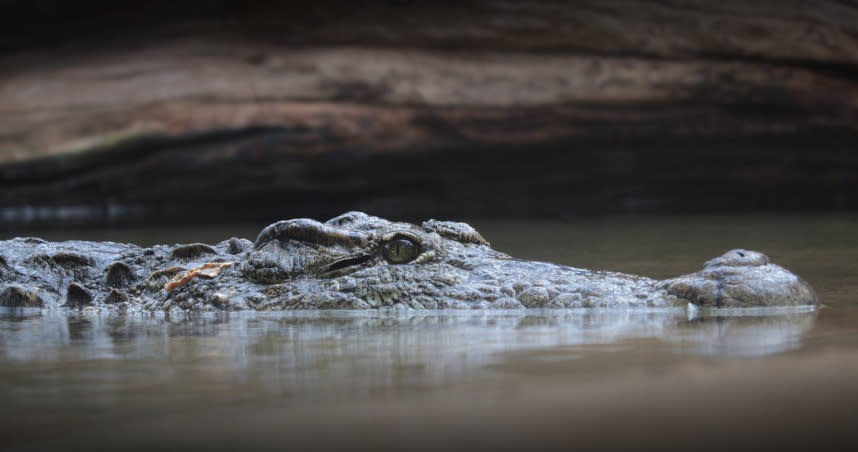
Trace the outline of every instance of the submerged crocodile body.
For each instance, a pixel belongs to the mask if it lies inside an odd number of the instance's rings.
[[[734,250],[706,263],[702,271],[662,281],[628,274],[580,269],[547,263],[518,260],[492,249],[484,238],[466,223],[429,220],[420,225],[392,222],[358,212],[349,212],[323,223],[307,219],[282,220],[263,229],[255,241],[233,238],[214,245],[192,244],[143,248],[129,244],[78,241],[48,242],[31,237],[0,241],[0,306],[84,308],[90,306],[137,307],[150,310],[244,310],[397,308],[401,309],[494,308],[663,307],[693,305],[704,307],[734,307],[816,305],[817,297],[808,284],[756,251]]]

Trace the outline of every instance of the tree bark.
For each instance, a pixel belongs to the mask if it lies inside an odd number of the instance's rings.
[[[0,60],[0,197],[9,220],[33,206],[84,206],[102,212],[197,212],[223,203],[268,217],[272,212],[323,215],[350,208],[371,208],[384,215],[569,215],[592,212],[855,207],[854,145],[858,144],[858,6],[849,2],[737,2],[615,2],[466,2],[451,6],[432,4],[338,6],[324,3],[309,8],[237,7],[226,1],[200,11],[183,9],[167,20],[155,21],[169,6],[132,18],[82,12],[63,25],[64,5],[52,5],[44,21],[29,28],[7,28],[0,36],[8,52]],[[60,27],[54,33],[78,30],[64,46],[50,46],[46,23]],[[25,3],[12,2],[7,20],[26,21],[32,12]],[[502,192],[504,200],[486,200]]]

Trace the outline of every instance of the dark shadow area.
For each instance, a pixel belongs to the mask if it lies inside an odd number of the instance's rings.
[[[301,131],[259,129],[222,133],[183,139],[149,139],[127,144],[122,150],[7,165],[0,172],[4,224],[11,228],[61,223],[68,225],[162,225],[174,223],[244,223],[296,217],[329,218],[348,210],[362,210],[393,219],[419,220],[429,216],[449,218],[513,218],[517,217],[560,218],[605,214],[810,211],[851,210],[857,208],[858,167],[853,150],[858,142],[854,134],[821,129],[783,137],[695,138],[665,140],[627,139],[577,140],[537,146],[474,146],[418,152],[367,153],[347,148],[317,155],[301,152]]]

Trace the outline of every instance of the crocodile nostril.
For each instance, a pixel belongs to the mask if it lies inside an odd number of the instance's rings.
[[[742,249],[735,249],[705,263],[703,268],[712,268],[720,266],[731,266],[735,267],[744,266],[760,266],[769,264],[770,262],[768,257],[761,253]]]

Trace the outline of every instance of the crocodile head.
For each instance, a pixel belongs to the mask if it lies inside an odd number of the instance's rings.
[[[0,243],[0,306],[45,306],[136,305],[149,309],[207,310],[212,309],[360,309],[385,307],[422,309],[475,308],[665,307],[689,304],[722,307],[816,304],[816,296],[805,282],[759,253],[737,249],[707,263],[702,271],[665,281],[619,273],[587,270],[547,263],[519,260],[492,249],[484,238],[467,223],[430,220],[419,225],[389,221],[357,212],[350,212],[323,223],[308,219],[282,220],[263,229],[254,242],[234,238],[215,244],[159,245],[149,248],[106,242],[47,242],[37,239],[15,239]]]
[[[478,232],[465,223],[430,220],[418,225],[394,222],[356,212],[350,212],[323,223],[306,219],[282,221],[266,227],[258,236],[241,269],[247,279],[266,286],[250,301],[256,306],[273,309],[294,308],[371,308],[387,306],[421,308],[623,307],[653,307],[683,305],[689,302],[709,306],[745,306],[815,304],[816,298],[808,285],[781,267],[773,265],[761,253],[734,251],[708,263],[702,272],[663,282],[643,277],[610,272],[592,271],[546,263],[519,260],[494,250]]]

